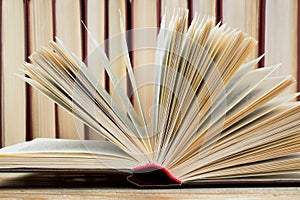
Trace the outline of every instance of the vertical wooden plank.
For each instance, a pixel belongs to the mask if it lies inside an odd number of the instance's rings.
[[[199,15],[201,19],[202,18],[205,16],[216,16],[216,1],[210,0],[194,0],[192,1],[193,13],[193,18],[195,14],[197,11],[198,17]]]
[[[105,23],[105,1],[103,0],[88,0],[87,3],[87,15],[86,24],[89,30],[92,34],[93,36],[101,46],[101,48],[104,48]],[[91,40],[91,38],[87,37],[87,54],[85,60],[87,64],[88,68],[89,71],[97,78],[98,82],[98,84],[102,85],[103,87],[105,86],[104,79],[105,74],[104,71],[104,67],[101,62],[95,51],[95,47]],[[86,130],[86,139],[102,139],[104,138],[91,129],[87,129],[89,130]]]
[[[223,12],[222,10],[223,16],[223,24],[226,24],[232,27],[232,28],[236,28],[240,30],[257,39],[258,39],[258,15],[259,17],[258,8],[259,4],[258,0],[250,0],[252,1],[244,0],[223,0]],[[251,60],[257,57],[257,47],[249,56],[247,60]]]
[[[37,50],[43,46],[47,46],[49,41],[53,38],[53,30],[52,13],[53,13],[51,0],[29,0],[30,18],[30,43],[30,54]],[[31,100],[30,104],[31,104],[29,112],[31,113],[30,128],[31,126],[31,139],[41,137],[51,138],[55,138],[55,122],[54,103],[42,94],[31,87],[29,95]]]
[[[61,39],[68,47],[73,53],[81,59],[82,53],[81,45],[82,45],[81,34],[81,30],[80,7],[80,0],[64,0],[62,1],[56,1],[55,9],[56,21],[56,33],[57,37]],[[80,138],[84,138],[84,126],[79,120],[75,119],[73,115],[58,107],[57,111],[58,123],[58,134],[60,138],[76,139]]]
[[[265,65],[268,66],[277,64],[282,62],[282,66],[274,73],[274,76],[280,76],[290,74],[294,77],[297,77],[297,37],[297,10],[298,0],[288,0],[284,1],[278,0],[266,0],[266,15],[265,50],[266,54],[265,57]],[[286,90],[285,94],[293,93],[297,91],[297,87],[296,84]]]
[[[3,103],[2,101],[3,109],[3,125],[2,129],[4,146],[10,145],[25,141],[26,137],[26,102],[25,83],[14,74],[16,73],[20,73],[19,69],[25,58],[25,48],[24,13],[24,4],[23,0],[4,0],[2,3],[2,71],[2,87]]]

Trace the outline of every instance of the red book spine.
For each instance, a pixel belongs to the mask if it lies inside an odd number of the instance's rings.
[[[154,164],[145,164],[147,165],[139,166],[133,169],[133,174],[127,177],[127,180],[132,183],[140,187],[169,187],[180,186],[182,183],[182,181],[176,177],[172,175],[168,169],[162,166],[161,166]]]

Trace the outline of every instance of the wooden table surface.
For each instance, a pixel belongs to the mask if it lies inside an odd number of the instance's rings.
[[[105,177],[106,176],[94,177],[95,176],[68,175],[60,176],[48,174],[27,174],[21,173],[17,174],[13,173],[0,173],[0,200],[4,199],[23,199],[27,200],[60,199],[101,199],[114,200],[118,199],[131,200],[141,200],[145,199],[150,200],[204,199],[241,199],[245,200],[262,199],[294,199],[300,200],[300,188],[299,184],[282,187],[284,185],[277,185],[277,187],[250,187],[244,187],[241,185],[229,186],[223,187],[225,186],[211,186],[193,188],[155,189],[137,189],[129,185],[125,178],[127,177],[120,178],[120,175]]]
[[[245,200],[262,199],[285,199],[289,200],[291,199],[300,200],[300,187],[293,187],[281,188],[275,187],[277,188],[199,188],[187,189],[189,188],[181,189],[136,189],[128,188],[124,189],[116,188],[92,188],[60,189],[56,188],[46,189],[47,188],[39,189],[35,188],[29,189],[0,189],[0,199],[19,199],[32,200],[55,199],[70,199],[74,200],[79,199],[102,199],[113,200],[120,199],[141,200],[145,199],[150,200],[158,200],[197,199],[241,199]]]

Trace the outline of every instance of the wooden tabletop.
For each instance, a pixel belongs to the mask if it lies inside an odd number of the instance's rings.
[[[40,199],[38,200],[47,199],[70,199],[74,200],[81,199],[104,199],[111,200],[120,199],[141,200],[145,199],[150,200],[159,200],[198,199],[244,199],[268,199],[295,199],[300,200],[300,187],[291,187],[281,188],[275,187],[277,188],[199,188],[187,189],[189,188],[181,189],[147,189],[149,190],[142,189],[122,188],[124,189],[117,188],[99,188],[61,189],[57,188],[45,189],[46,188],[40,189],[35,188],[31,189],[0,189],[0,199],[23,199],[27,200]]]
[[[277,187],[257,187],[255,184],[255,187],[239,185],[231,186],[220,186],[218,187],[214,185],[198,186],[194,188],[158,189],[137,189],[128,184],[125,176],[121,179],[120,173],[115,176],[110,175],[108,178],[104,176],[97,176],[99,177],[85,175],[85,176],[73,175],[55,176],[48,174],[27,174],[21,173],[17,174],[7,173],[0,173],[0,200],[5,199],[23,199],[27,200],[60,199],[97,199],[104,199],[113,200],[117,199],[144,200],[162,200],[195,199],[250,199],[295,199],[300,200],[300,188],[299,184],[295,185],[277,185]]]

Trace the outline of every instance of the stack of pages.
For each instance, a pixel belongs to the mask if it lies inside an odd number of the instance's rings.
[[[215,182],[243,180],[256,182],[263,181],[292,180],[299,181],[297,174],[300,169],[300,116],[299,112],[300,104],[295,100],[299,94],[282,95],[281,93],[296,81],[290,76],[272,76],[273,72],[280,66],[273,66],[256,69],[256,65],[261,58],[245,63],[246,58],[256,46],[258,41],[242,32],[220,24],[215,25],[215,19],[209,17],[202,19],[196,16],[189,27],[187,23],[188,10],[179,9],[174,14],[170,24],[166,26],[164,15],[157,40],[155,71],[155,80],[150,91],[154,102],[151,108],[145,109],[139,93],[139,89],[131,63],[126,42],[126,35],[121,19],[120,24],[122,32],[121,46],[130,84],[134,92],[135,100],[133,104],[127,93],[127,88],[123,88],[110,66],[111,62],[95,40],[91,38],[95,46],[95,50],[114,86],[116,95],[120,101],[116,101],[98,82],[85,64],[70,52],[61,40],[51,41],[48,47],[42,48],[30,56],[31,63],[25,63],[22,69],[25,75],[18,75],[25,81],[58,104],[105,138],[105,141],[85,140],[38,139],[0,149],[0,171],[13,171],[82,170],[95,170],[101,173],[112,174],[119,170],[128,173],[128,181],[140,186],[158,186],[191,185]],[[146,120],[150,115],[152,120]]]

